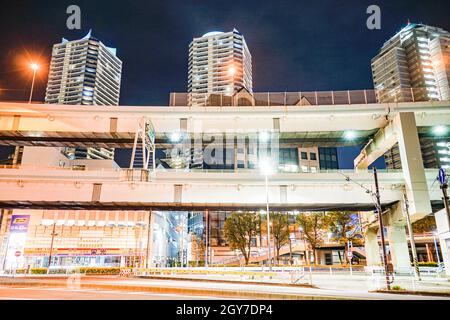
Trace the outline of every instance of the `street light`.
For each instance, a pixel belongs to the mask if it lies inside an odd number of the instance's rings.
[[[442,136],[446,134],[448,130],[446,126],[442,125],[437,125],[432,128],[432,131],[435,136]]]
[[[269,200],[268,179],[268,175],[272,174],[274,170],[273,169],[273,165],[270,160],[271,159],[266,158],[265,159],[261,159],[259,162],[259,167],[262,173],[265,177],[266,199],[266,210],[267,226],[268,248],[268,254],[269,270],[272,270],[272,261],[270,243],[270,223],[269,204]]]
[[[349,130],[344,132],[344,138],[347,140],[354,140],[356,137],[356,132],[352,130]]]
[[[34,85],[35,80],[36,72],[39,68],[39,66],[38,64],[33,62],[33,63],[30,64],[30,68],[32,69],[33,73],[31,88],[30,93],[29,99],[29,103],[31,103],[33,93]]]

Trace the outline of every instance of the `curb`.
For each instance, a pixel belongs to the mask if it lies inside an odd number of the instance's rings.
[[[187,278],[176,277],[153,276],[137,276],[132,278],[150,279],[165,280],[183,281],[204,282],[214,282],[223,283],[240,284],[263,285],[267,286],[288,287],[294,287],[315,288],[320,288],[316,286],[309,284],[298,284],[280,283],[260,282],[244,281],[234,280],[212,279]]]
[[[450,292],[440,292],[422,291],[418,291],[400,290],[376,290],[371,292],[384,293],[402,295],[409,295],[428,296],[449,297],[450,297]]]

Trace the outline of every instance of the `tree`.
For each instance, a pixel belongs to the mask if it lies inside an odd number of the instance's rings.
[[[229,216],[228,216],[225,222],[224,229],[225,237],[229,245],[232,250],[240,250],[245,259],[246,266],[249,263],[251,246],[251,241],[252,237],[256,236],[258,229],[258,218],[256,214],[252,213],[238,213],[234,212]]]
[[[356,242],[355,244],[359,245],[358,241],[361,241],[358,237],[359,234],[358,229],[358,222],[356,214],[348,211],[335,211],[327,213],[327,220],[329,227],[330,232],[333,233],[333,240],[339,243],[344,246],[344,260],[339,250],[338,252],[339,259],[341,264],[346,262],[345,258],[347,254],[347,245],[349,241]]]
[[[316,250],[320,245],[323,241],[324,235],[324,230],[326,226],[327,222],[327,215],[323,212],[312,212],[308,213],[302,213],[297,216],[297,221],[298,225],[302,228],[304,236],[310,245],[313,252],[314,258],[314,264],[317,264],[317,254]]]
[[[203,252],[204,254],[205,248],[204,241],[198,236],[194,233],[193,232],[190,234],[191,240],[191,258],[190,256],[191,261],[195,263],[195,266],[198,266],[200,261],[204,262],[204,257]]]
[[[290,234],[288,227],[288,219],[287,215],[277,212],[273,212],[275,213],[270,214],[271,226],[271,234],[273,235],[275,248],[276,252],[275,253],[276,260],[279,261],[280,250],[283,246],[289,242],[289,238]]]
[[[430,215],[426,217],[417,221],[412,224],[413,232],[414,233],[423,233],[435,231],[437,227],[434,215]]]

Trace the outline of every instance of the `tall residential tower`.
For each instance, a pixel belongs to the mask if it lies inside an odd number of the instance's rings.
[[[116,49],[107,47],[100,41],[91,35],[91,30],[83,39],[69,41],[65,39],[53,46],[49,75],[44,102],[52,104],[89,105],[111,105],[115,106],[119,104],[120,87],[121,83],[122,62],[116,55]],[[113,149],[105,148],[70,148],[65,151],[70,158],[100,159],[112,159],[114,155]]]
[[[374,84],[378,102],[402,102],[415,101],[450,100],[450,33],[440,28],[419,24],[409,23],[383,45],[379,53],[373,58],[371,64]],[[444,167],[450,167],[449,149],[447,149],[447,139],[442,129],[439,137],[431,137],[425,134],[420,137],[424,166],[429,168]],[[385,154],[386,167],[390,168],[401,169],[401,162],[397,144]]]
[[[237,91],[244,88],[252,94],[252,60],[251,55],[244,38],[235,28],[231,32],[209,32],[198,38],[194,38],[189,47],[188,84],[189,104],[195,106],[208,104],[208,100],[212,94],[218,94],[226,96],[231,96]]]

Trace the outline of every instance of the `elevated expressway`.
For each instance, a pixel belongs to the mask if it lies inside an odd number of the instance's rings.
[[[70,169],[23,166],[16,168],[0,168],[0,207],[7,208],[72,209],[141,210],[263,210],[266,204],[264,177],[256,170],[222,171],[202,170],[187,172],[172,170],[151,172],[137,169],[74,170]],[[271,210],[337,210],[342,209],[356,211],[374,211],[374,199],[362,187],[346,180],[346,176],[369,189],[373,188],[373,173],[361,169],[358,173],[350,169],[338,172],[304,173],[281,173],[271,176],[269,182],[269,198]],[[386,208],[401,200],[404,186],[402,171],[381,172],[379,176],[382,205]],[[440,201],[440,190],[435,180],[436,170],[428,169],[426,173],[430,200]]]
[[[392,118],[402,112],[413,113],[420,134],[427,134],[429,127],[436,124],[450,124],[450,102],[430,102],[401,103],[303,106],[247,107],[146,107],[120,106],[82,106],[15,103],[0,103],[0,145],[43,146],[89,146],[127,148],[132,148],[138,122],[142,119],[150,119],[155,129],[157,146],[162,147],[170,143],[169,136],[170,132],[179,131],[189,133],[192,138],[195,133],[226,133],[233,134],[253,133],[263,130],[271,130],[279,133],[280,144],[299,143],[304,146],[321,144],[321,146],[352,145],[366,144],[382,128],[386,127]],[[345,139],[344,132],[352,129],[357,134],[351,141]]]

